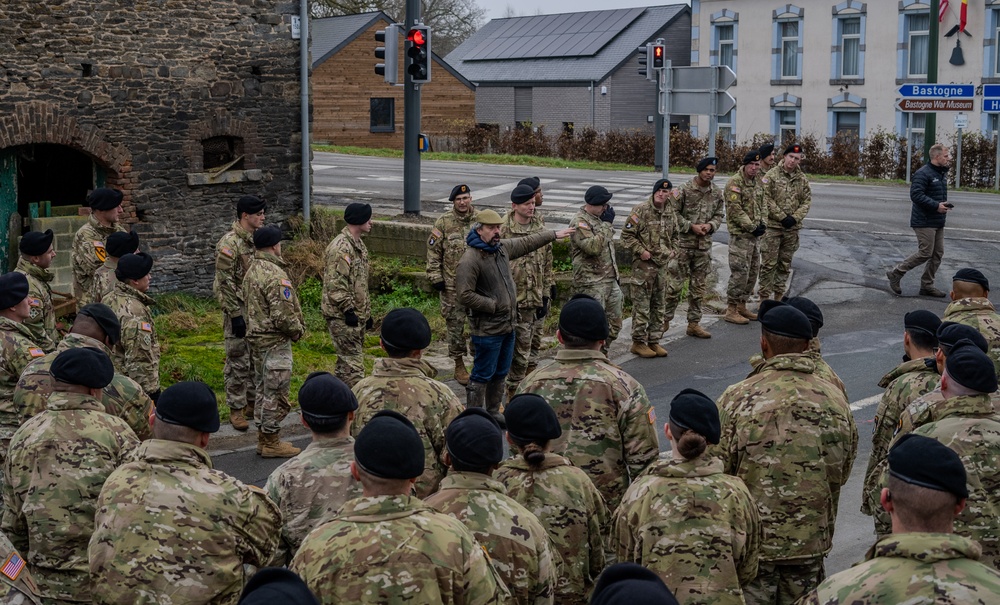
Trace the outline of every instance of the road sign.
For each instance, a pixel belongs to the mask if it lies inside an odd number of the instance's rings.
[[[904,98],[898,104],[899,109],[906,112],[927,112],[950,111],[973,111],[975,102],[971,99],[953,99],[931,98]]]
[[[907,98],[946,99],[972,99],[975,95],[975,86],[971,84],[909,84],[901,86],[898,91],[901,96]]]
[[[985,113],[1000,113],[1000,99],[994,98],[995,99],[986,98],[983,100],[983,104],[982,111]]]
[[[732,69],[724,65],[694,67],[671,67],[661,81],[660,97],[658,106],[660,114],[721,116],[726,114],[736,106],[736,100],[725,90],[736,83],[736,76]]]
[[[984,95],[982,110],[985,113],[1000,113],[1000,85],[993,84],[995,85],[983,85],[983,97]]]
[[[1000,85],[995,84],[991,85],[983,85],[983,96],[987,98],[1000,98]]]
[[[963,113],[959,113],[954,115],[954,127],[957,129],[967,129],[969,124],[969,118],[968,114]]]
[[[725,90],[732,86],[736,81],[736,74],[727,65],[718,66],[674,67],[671,90],[675,92],[680,91],[711,91],[712,89]],[[714,80],[718,77],[718,83]],[[717,76],[715,71],[719,72]]]
[[[708,115],[710,110],[710,103],[711,93],[703,92],[673,91],[670,95],[670,113],[678,115]],[[724,115],[736,106],[736,100],[727,91],[718,91],[717,96],[718,104],[716,110],[716,115]]]

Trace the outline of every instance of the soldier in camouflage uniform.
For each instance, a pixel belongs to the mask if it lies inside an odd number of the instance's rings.
[[[0,573],[0,604],[7,605],[41,605],[42,602],[38,593],[38,588],[22,556],[4,534],[0,531],[0,560],[4,561],[4,567],[11,566],[8,570]]]
[[[614,516],[610,542],[620,561],[634,561],[657,573],[680,602],[719,605],[744,605],[743,587],[756,577],[760,544],[760,522],[756,505],[742,479],[724,474],[722,461],[706,452],[709,443],[718,443],[720,436],[719,414],[714,402],[698,391],[685,388],[671,401],[669,423],[663,428],[671,446],[671,455],[652,464],[646,473],[630,486]]]
[[[447,431],[447,451],[445,456],[450,472],[443,480],[438,491],[425,499],[428,505],[461,521],[473,534],[489,555],[501,578],[511,593],[511,602],[521,605],[553,603],[556,574],[548,534],[533,513],[507,495],[505,487],[491,475],[503,458],[503,439],[500,427],[490,414],[481,408],[468,408],[449,424]]]
[[[248,195],[240,198],[236,205],[237,220],[233,222],[230,230],[220,238],[216,245],[215,276],[213,286],[213,291],[222,309],[225,357],[223,372],[226,404],[230,407],[230,423],[237,431],[246,431],[249,427],[249,420],[253,419],[256,400],[255,375],[250,352],[246,339],[246,307],[243,297],[242,282],[255,252],[252,236],[253,232],[264,224],[267,207],[265,202],[255,196]]]
[[[830,550],[841,486],[848,480],[856,453],[857,437],[847,399],[838,388],[815,374],[816,363],[806,351],[813,331],[808,318],[799,310],[783,303],[758,315],[762,328],[763,366],[755,375],[728,388],[719,399],[722,433],[718,452],[725,462],[724,471],[742,478],[758,506],[763,531],[758,577],[743,588],[748,603],[790,604],[824,579],[823,558]]]
[[[147,293],[150,285],[150,273],[153,263],[153,258],[146,253],[127,254],[120,259],[116,274],[118,280],[113,291],[104,297],[104,302],[119,319],[121,326],[121,339],[113,349],[113,359],[118,370],[138,383],[155,402],[160,392],[159,369],[160,348],[151,309],[155,302]]]
[[[773,295],[775,300],[780,300],[784,295],[793,256],[799,246],[799,234],[804,220],[809,211],[811,202],[811,187],[799,165],[802,159],[802,148],[795,143],[786,148],[783,158],[760,179],[762,194],[767,205],[767,229],[760,245],[761,258],[759,295],[762,300]]]
[[[345,502],[362,495],[361,486],[350,474],[354,440],[348,432],[358,406],[357,399],[346,384],[326,371],[310,374],[299,390],[298,399],[302,412],[302,422],[312,432],[312,441],[302,453],[278,467],[268,478],[265,489],[281,511],[283,520],[280,544],[272,565],[281,566],[287,565],[309,532],[330,519]]]
[[[760,167],[758,174],[762,175],[767,173],[775,164],[775,147],[773,143],[766,143],[757,150],[760,158]]]
[[[292,367],[292,342],[297,342],[305,333],[304,321],[296,290],[284,269],[285,263],[281,256],[281,229],[272,225],[256,229],[253,236],[256,253],[245,274],[242,288],[248,323],[247,341],[255,374],[255,387],[257,403],[255,417],[258,433],[257,453],[264,457],[293,457],[301,450],[280,439],[280,424],[290,410],[289,395]]]
[[[483,549],[464,525],[456,519],[440,513],[410,494],[417,477],[423,473],[424,457],[422,441],[412,423],[396,411],[384,410],[373,417],[357,436],[351,474],[362,483],[364,496],[349,501],[342,507],[338,516],[309,534],[291,563],[290,569],[299,574],[324,605],[339,603],[395,603],[416,599],[423,603],[472,604],[503,603],[508,595]]]
[[[989,280],[977,269],[966,268],[958,271],[954,276],[951,294],[952,301],[945,310],[942,320],[970,326],[978,330],[989,343],[989,356],[993,359],[996,371],[1000,374],[1000,316],[988,299],[989,291]]]
[[[966,484],[966,472],[958,455],[940,442],[914,434],[897,443],[889,453],[890,485],[882,492],[881,501],[892,517],[892,535],[882,539],[867,552],[866,561],[829,578],[801,600],[799,605],[867,605],[897,603],[960,603],[964,605],[989,605],[1000,602],[1000,573],[979,562],[980,548],[975,541],[953,534],[953,520],[971,499]]]
[[[117,278],[115,274],[120,257],[127,254],[139,252],[139,238],[137,233],[133,230],[129,232],[115,232],[108,236],[105,246],[107,257],[103,264],[95,271],[91,284],[90,300],[94,303],[100,303],[106,295],[113,291]]]
[[[596,185],[589,188],[585,195],[585,203],[569,224],[577,229],[571,238],[571,251],[574,291],[595,298],[604,307],[610,332],[601,350],[605,355],[621,329],[623,309],[623,296],[619,283],[620,278],[615,255],[613,222],[616,214],[609,203],[613,195],[605,188]]]
[[[641,384],[624,371],[610,363],[600,350],[609,332],[607,318],[602,305],[591,297],[579,294],[562,306],[557,337],[564,348],[556,352],[555,363],[532,372],[520,385],[519,392],[538,394],[555,409],[562,428],[562,436],[553,442],[552,451],[565,457],[588,474],[611,510],[617,507],[625,490],[657,457],[659,449],[655,428],[655,412]]]
[[[542,213],[539,209],[542,205],[543,201],[543,194],[540,179],[539,177],[528,177],[518,181],[518,186],[523,185],[527,185],[533,188],[534,192],[534,201],[535,207],[534,220],[544,225],[544,217]],[[537,367],[537,362],[542,340],[542,329],[534,330],[531,346],[528,365],[526,373],[534,371]],[[549,267],[552,276],[552,280],[549,290],[549,299],[550,304],[555,304],[557,296],[558,290],[550,263]]]
[[[441,315],[445,318],[448,336],[449,356],[455,361],[455,380],[463,386],[468,384],[469,374],[464,362],[464,356],[468,351],[465,330],[467,319],[466,311],[458,301],[455,280],[458,264],[466,249],[466,237],[476,220],[476,211],[472,204],[471,188],[463,184],[454,187],[448,199],[453,202],[453,207],[436,220],[427,243],[427,254],[426,271],[428,280],[440,294]]]
[[[101,605],[133,605],[139,602],[172,605],[195,603],[236,603],[248,577],[247,566],[263,567],[272,559],[280,536],[281,513],[260,488],[245,484],[213,467],[207,448],[210,436],[221,427],[215,394],[205,383],[181,382],[164,389],[152,421],[153,438],[141,444],[130,461],[109,476],[100,494],[89,552],[94,603]]]
[[[55,276],[49,269],[56,254],[52,245],[53,233],[51,228],[44,233],[36,232],[28,232],[23,235],[19,244],[20,257],[14,270],[28,277],[29,289],[29,303],[31,307],[31,316],[23,325],[27,327],[33,336],[32,340],[47,352],[54,350],[60,336],[56,328],[56,321],[52,298],[52,290],[49,284]]]
[[[2,486],[5,508],[0,526],[20,551],[24,552],[43,599],[60,602],[91,602],[91,591],[87,549],[94,527],[94,515],[102,485],[115,468],[122,464],[140,442],[123,420],[105,413],[103,405],[96,399],[114,377],[114,367],[109,357],[99,349],[77,348],[61,352],[51,366],[52,375],[56,383],[56,391],[49,399],[47,409],[25,423],[12,437],[9,455],[5,463],[6,483]]]
[[[757,176],[760,165],[760,154],[755,149],[744,156],[741,169],[729,179],[724,190],[727,226],[730,234],[729,249],[729,261],[730,275],[727,291],[727,312],[723,320],[743,326],[758,317],[745,306],[756,285],[760,263],[760,238],[765,232],[766,207]]]
[[[664,357],[669,353],[659,342],[663,335],[666,290],[670,277],[670,261],[676,256],[677,220],[668,202],[672,197],[672,183],[666,179],[659,179],[654,185],[652,193],[646,201],[633,209],[626,222],[621,234],[621,244],[632,252],[631,294],[633,315],[631,352],[643,358]]]
[[[393,410],[403,415],[414,424],[423,444],[425,456],[424,471],[416,481],[416,496],[424,498],[435,492],[448,467],[444,462],[446,426],[464,409],[461,402],[451,389],[435,379],[436,371],[429,363],[421,359],[422,350],[431,343],[431,329],[425,317],[411,307],[391,310],[382,322],[380,343],[389,356],[377,359],[372,374],[355,385],[354,392],[358,399],[359,407],[350,431],[355,437],[376,413],[384,409]]]
[[[88,195],[87,204],[91,210],[88,220],[74,235],[71,257],[71,262],[73,273],[73,294],[77,301],[78,308],[89,303],[93,276],[97,269],[105,262],[107,255],[105,245],[107,237],[114,232],[127,230],[119,221],[122,211],[123,192],[108,188],[97,188]]]
[[[674,203],[674,208],[678,223],[678,254],[675,273],[669,281],[666,295],[665,326],[672,320],[680,298],[684,280],[689,280],[687,321],[687,335],[699,338],[710,338],[711,334],[699,325],[702,315],[702,301],[707,292],[708,277],[711,272],[711,262],[712,234],[718,230],[724,218],[724,203],[722,191],[712,183],[716,172],[718,158],[704,158],[697,165],[698,175],[679,190]]]

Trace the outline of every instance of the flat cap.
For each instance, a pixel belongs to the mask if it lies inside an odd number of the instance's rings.
[[[106,241],[105,248],[109,256],[119,258],[127,254],[136,252],[139,247],[139,238],[138,234],[134,229],[129,232],[116,232],[109,235]]]
[[[611,200],[613,196],[605,187],[598,185],[593,185],[587,189],[584,197],[587,205],[602,205],[607,203]]]
[[[783,154],[784,155],[791,153],[802,153],[802,147],[796,143],[792,143],[786,148]]]
[[[656,193],[658,191],[670,191],[672,188],[672,183],[667,179],[660,179],[655,182],[653,186],[652,193]]]
[[[784,299],[785,304],[789,305],[801,311],[809,319],[812,330],[812,337],[816,337],[824,324],[824,317],[820,307],[808,298],[799,296]]]
[[[306,584],[296,573],[286,568],[271,567],[262,569],[252,576],[246,585],[237,605],[320,605],[319,601]]]
[[[510,199],[512,203],[519,204],[525,203],[535,198],[535,190],[528,185],[519,185],[510,193]]]
[[[237,215],[238,217],[244,213],[253,215],[263,210],[266,211],[268,205],[263,200],[256,196],[252,195],[243,195],[237,202]]]
[[[765,158],[769,156],[773,153],[775,147],[773,143],[768,143],[761,146],[758,151],[759,155],[761,159]]]
[[[486,468],[498,464],[503,458],[503,438],[500,426],[490,413],[483,408],[471,407],[459,414],[446,428],[446,447],[453,459],[469,467],[476,468]]]
[[[589,295],[581,294],[576,294],[562,307],[559,319],[558,329],[564,333],[586,340],[594,342],[607,339],[609,335],[609,327],[605,310],[599,301]]]
[[[751,150],[745,154],[742,161],[742,165],[747,165],[760,160],[761,158],[760,152],[757,150]]]
[[[52,229],[49,229],[44,232],[30,231],[23,234],[19,243],[19,251],[23,254],[30,256],[39,256],[45,254],[51,247],[54,236]]]
[[[112,209],[120,206],[123,200],[123,193],[119,190],[108,188],[97,188],[90,193],[87,198],[87,205],[93,210],[103,211]]]
[[[10,272],[0,276],[0,310],[8,309],[17,305],[27,297],[29,292],[29,286],[27,278],[23,273],[17,272]]]
[[[527,177],[522,179],[518,182],[518,186],[522,185],[526,185],[530,186],[534,190],[540,189],[541,184],[539,177]]]
[[[936,440],[926,436],[914,433],[908,433],[897,440],[888,453],[889,475],[906,483],[933,490],[949,492],[960,498],[967,498],[969,494],[967,486],[967,473],[959,455],[953,450]]]
[[[809,340],[813,337],[812,325],[806,315],[796,308],[782,302],[765,300],[761,303],[758,315],[758,320],[761,324],[763,329],[772,334],[796,339]]]
[[[348,205],[345,210],[344,217],[346,223],[350,225],[362,225],[366,223],[371,219],[372,213],[372,209],[371,204],[354,202]]]
[[[989,353],[989,343],[981,333],[976,329],[970,326],[953,322],[942,322],[937,331],[938,343],[942,352],[947,356],[953,346],[962,340],[968,340],[985,353]]]
[[[718,409],[714,401],[701,392],[694,389],[686,388],[679,392],[670,403],[669,421],[681,428],[691,430],[705,437],[709,443],[718,444],[721,437],[721,424]],[[676,434],[674,438],[680,438]]]
[[[960,281],[978,284],[985,290],[990,291],[989,282],[985,275],[979,270],[972,268],[962,268],[953,277],[953,281]]]
[[[100,349],[87,347],[77,347],[65,350],[57,355],[50,368],[50,372],[55,380],[68,384],[102,389],[112,382],[115,372],[113,363],[106,353]]]
[[[415,309],[406,307],[394,309],[387,314],[382,322],[380,334],[382,341],[386,344],[401,350],[412,351],[425,349],[430,343],[432,335],[430,326],[424,315]]]
[[[503,220],[497,212],[491,209],[480,210],[476,215],[475,221],[485,225],[499,225],[503,223]]]
[[[468,185],[464,184],[459,184],[452,189],[448,199],[453,202],[459,195],[467,194],[471,194],[471,190]]]
[[[942,323],[939,317],[931,311],[925,310],[916,310],[904,314],[904,329],[908,331],[916,331],[925,333],[930,335],[937,339],[937,333]]]
[[[700,172],[704,170],[710,166],[717,166],[718,162],[718,158],[714,157],[707,157],[700,160],[696,167],[696,171]]]
[[[320,421],[334,419],[358,409],[359,405],[356,397],[350,388],[341,380],[328,372],[313,372],[304,381],[298,392],[298,399],[301,410],[304,416]]]
[[[356,463],[366,472],[377,477],[393,479],[413,479],[420,476],[424,470],[424,448],[420,437],[411,421],[401,414],[391,410],[382,410],[374,415],[357,435],[354,450]]]
[[[116,344],[120,341],[121,331],[120,321],[114,312],[109,306],[102,303],[91,303],[81,308],[78,312],[78,316],[84,316],[93,319],[104,332],[112,345]]]
[[[155,414],[158,419],[169,424],[184,426],[200,432],[209,433],[216,433],[220,427],[220,421],[216,397],[213,391],[205,383],[196,381],[183,381],[170,386],[161,393],[156,403]]]
[[[512,397],[504,410],[504,417],[508,432],[510,436],[521,441],[532,442],[543,442],[558,438],[563,432],[554,410],[541,396],[531,393],[522,393]]]
[[[129,279],[136,280],[140,279],[149,274],[153,265],[153,260],[152,256],[144,252],[128,253],[119,258],[118,264],[115,272],[118,279],[123,280]]]
[[[253,233],[253,242],[256,249],[268,248],[277,245],[282,239],[283,235],[279,226],[275,225],[269,225],[256,229]]]
[[[626,562],[612,565],[604,570],[597,579],[591,599],[590,605],[678,605],[678,601],[669,589],[654,572],[633,562]]]
[[[998,387],[995,365],[990,357],[969,340],[961,340],[952,347],[945,360],[945,370],[951,378],[962,386],[980,393],[994,393]]]

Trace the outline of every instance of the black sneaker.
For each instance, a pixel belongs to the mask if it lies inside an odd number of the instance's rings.
[[[933,287],[927,288],[921,288],[919,291],[919,295],[923,296],[927,296],[939,298],[943,298],[948,295],[944,292],[939,290]]]

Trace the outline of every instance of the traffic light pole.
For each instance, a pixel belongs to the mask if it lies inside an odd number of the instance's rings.
[[[418,85],[414,85],[409,70],[404,69],[404,181],[404,214],[419,215],[421,211],[420,188],[420,164],[419,135],[421,128],[420,90]],[[421,18],[421,0],[406,0],[406,11],[404,31],[409,31]],[[412,43],[407,41],[404,51],[408,51]]]

